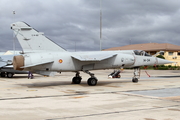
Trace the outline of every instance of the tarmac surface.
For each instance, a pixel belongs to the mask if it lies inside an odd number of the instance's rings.
[[[81,84],[71,84],[71,80],[75,73],[71,72],[65,72],[57,75],[53,77],[47,77],[36,75],[34,79],[27,79],[27,75],[15,75],[14,78],[0,78],[0,120],[70,120],[141,120],[180,120],[180,70],[166,70],[162,71],[156,70],[147,70],[147,72],[151,77],[146,74],[145,70],[141,70],[141,77],[138,83],[132,83],[131,81],[133,74],[133,70],[124,70],[121,74],[121,78],[110,79],[108,76],[113,70],[100,70],[96,71],[92,71],[99,80],[96,86],[87,86],[87,80],[90,76],[85,73],[81,72],[82,80]]]

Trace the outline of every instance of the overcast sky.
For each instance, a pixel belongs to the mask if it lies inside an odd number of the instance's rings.
[[[13,33],[10,27],[11,23],[19,21],[23,21],[27,23],[40,32],[44,32],[46,36],[64,48],[69,51],[90,51],[99,50],[100,30],[100,0],[0,0],[0,51],[5,51],[13,49]],[[102,0],[102,49],[104,49],[132,44],[148,43],[152,42],[159,43],[169,43],[177,45],[180,45],[180,0]],[[16,49],[21,50],[18,42],[16,39]],[[13,11],[15,11],[15,15],[13,15]]]

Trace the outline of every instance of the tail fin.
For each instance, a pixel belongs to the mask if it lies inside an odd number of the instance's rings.
[[[27,24],[23,22],[17,22],[12,24],[11,25],[11,29],[14,31],[15,35],[17,38],[23,50],[23,52],[36,52],[53,51],[62,51],[60,52],[67,51],[61,47],[43,35],[44,34],[37,31]]]

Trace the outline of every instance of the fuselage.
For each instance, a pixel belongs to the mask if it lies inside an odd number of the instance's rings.
[[[82,52],[46,52],[32,53],[28,53],[24,55],[22,55],[24,59],[24,66],[23,70],[30,71],[39,71],[37,70],[46,71],[57,71],[61,72],[68,71],[77,71],[90,70],[107,69],[124,67],[125,68],[137,67],[145,65],[146,66],[150,65],[154,65],[158,63],[156,57],[141,55],[136,55],[134,51],[132,50],[127,50],[123,51],[110,51]],[[92,55],[93,53],[105,55],[108,54],[116,54],[115,56],[99,61],[93,60],[97,58],[89,58],[89,56],[87,55],[91,54]],[[81,61],[72,57],[74,55],[82,57],[83,56],[84,60],[87,56],[88,61]],[[41,63],[45,62],[48,61],[53,61],[47,64],[43,64]],[[38,63],[42,65],[40,65],[36,64]],[[88,59],[92,59],[92,61],[90,60]],[[32,65],[33,67],[30,66]]]

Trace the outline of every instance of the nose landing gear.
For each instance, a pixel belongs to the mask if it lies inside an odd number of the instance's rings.
[[[137,67],[135,68],[134,69],[134,75],[132,79],[132,82],[137,83],[140,76],[140,69],[141,68]]]

